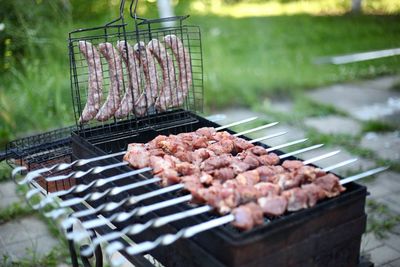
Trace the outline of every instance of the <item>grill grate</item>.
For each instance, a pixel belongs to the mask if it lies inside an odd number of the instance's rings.
[[[67,163],[71,162],[71,154],[72,150],[71,145],[71,132],[77,129],[75,126],[71,126],[47,132],[15,140],[7,144],[6,150],[7,162],[11,167],[16,165],[26,167],[28,171],[32,171],[54,165],[60,163]],[[37,181],[40,186],[48,193],[62,190],[66,190],[75,185],[75,179],[68,179],[52,182],[45,181],[45,176],[46,177],[60,173],[50,172],[44,174]],[[71,169],[63,170],[63,173],[67,173],[71,171]]]

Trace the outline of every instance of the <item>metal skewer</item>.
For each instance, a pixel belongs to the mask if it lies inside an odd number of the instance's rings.
[[[147,241],[137,244],[134,246],[125,247],[122,243],[118,241],[114,242],[107,246],[106,251],[107,255],[110,256],[115,252],[123,250],[130,255],[136,255],[153,249],[161,245],[164,246],[169,245],[182,238],[189,238],[197,234],[223,225],[231,222],[235,220],[235,217],[231,214],[225,216],[192,226],[182,229],[175,234],[166,234],[159,237],[154,241]],[[386,170],[390,167],[381,167],[379,168],[373,169],[341,180],[341,184],[349,183]],[[119,265],[120,261],[116,260],[112,260],[112,264]]]
[[[256,116],[252,117],[246,119],[240,120],[239,121],[228,124],[215,128],[216,131],[218,131],[232,127],[249,122],[253,121],[259,118]]]
[[[23,180],[17,182],[16,179],[17,174],[21,173],[27,169],[26,167],[19,167],[15,168],[12,172],[12,177],[17,183],[21,185],[26,184],[36,178],[40,177],[42,173],[52,171],[56,172],[65,170],[69,168],[86,165],[93,162],[102,160],[110,158],[124,155],[127,151],[118,152],[102,156],[86,159],[82,159],[76,160],[70,163],[62,163],[56,164],[50,167],[47,167],[29,172]],[[245,134],[263,129],[274,126],[279,122],[274,122],[269,124],[258,127],[248,130],[244,131]],[[246,119],[238,122],[237,121],[235,125],[248,122],[249,121],[254,120],[255,116],[254,118]],[[216,128],[220,130],[231,127],[229,125],[223,126]],[[236,133],[235,136],[244,135],[241,133]]]
[[[357,180],[373,175],[384,171],[390,168],[390,166],[384,166],[386,167],[381,167],[370,170],[367,171],[356,175],[351,176],[341,180],[340,183],[341,185],[356,181]]]

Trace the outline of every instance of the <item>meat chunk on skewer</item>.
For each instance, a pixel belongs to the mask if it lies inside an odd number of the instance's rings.
[[[222,155],[227,154],[233,152],[234,148],[235,148],[234,143],[232,140],[228,139],[224,139],[220,141],[219,141],[208,146],[208,149],[212,151],[217,155]]]
[[[207,171],[211,171],[216,169],[225,167],[229,166],[232,156],[228,155],[224,155],[220,156],[213,156],[204,161],[200,166],[202,170]]]
[[[316,205],[317,202],[325,198],[326,198],[326,194],[324,190],[320,187],[317,185],[313,183],[308,184],[302,185],[301,189],[304,190],[307,195],[308,201],[307,200],[308,207],[312,207]]]
[[[211,127],[203,127],[198,129],[194,132],[199,135],[204,136],[209,139],[211,140],[213,135],[217,132],[215,128]]]
[[[239,184],[247,186],[252,186],[256,184],[260,181],[260,176],[257,170],[250,170],[252,171],[248,171],[238,174],[235,179],[237,180]]]
[[[256,169],[259,173],[260,177],[260,180],[266,182],[271,182],[273,181],[273,177],[277,174],[284,173],[285,171],[285,169],[283,167],[279,166],[261,166]]]
[[[208,173],[212,175],[214,179],[219,179],[217,180],[225,181],[233,179],[235,177],[235,173],[233,169],[233,168],[228,167],[224,167],[222,168],[216,169]]]
[[[151,156],[150,159],[150,165],[153,169],[153,173],[157,176],[161,178],[162,178],[162,184],[163,186],[167,186],[180,182],[180,178],[177,170],[176,169],[176,162],[174,158],[171,156],[167,155],[163,157],[165,158],[155,156]]]
[[[303,162],[298,160],[286,160],[282,163],[282,167],[283,167],[289,170],[295,170],[300,168],[304,166]]]
[[[263,216],[263,212],[259,205],[258,205],[253,202],[248,203],[248,204],[240,206],[232,211],[233,215],[235,216],[235,220],[233,223],[233,225],[242,230],[248,230],[253,228],[254,226],[262,224],[264,221]]]
[[[346,190],[340,183],[338,177],[330,173],[321,177],[320,177],[314,181],[314,184],[318,185],[325,193],[328,198],[334,197],[338,195]]]
[[[286,197],[286,198],[288,202],[287,210],[290,211],[296,211],[307,208],[308,206],[308,196],[305,191],[300,188],[292,188],[292,189],[282,192],[282,196]]]
[[[274,217],[282,215],[286,211],[288,204],[286,197],[277,195],[278,196],[273,196],[263,197],[258,199],[258,203],[263,212],[266,216],[270,216]]]
[[[257,156],[259,156],[268,154],[265,148],[261,146],[254,146],[246,150],[249,152]]]
[[[144,144],[137,143],[133,143],[128,145],[127,153],[124,155],[123,160],[129,162],[129,163],[132,167],[140,169],[146,167],[150,166],[150,154],[146,148]]]
[[[253,148],[255,146],[247,140],[240,138],[237,137],[232,140],[234,145],[234,148],[236,153]],[[265,152],[265,149],[264,150]]]
[[[257,191],[258,190],[260,197],[264,197],[275,196],[279,195],[281,193],[281,189],[278,185],[266,182],[261,182],[256,184],[255,183],[254,187]]]
[[[280,160],[279,156],[274,153],[270,153],[268,154],[262,155],[258,157],[258,161],[260,162],[260,165],[277,165],[280,161]]]

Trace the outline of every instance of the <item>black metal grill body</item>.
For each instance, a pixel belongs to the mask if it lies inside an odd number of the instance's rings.
[[[287,214],[278,218],[266,219],[264,224],[246,232],[240,232],[230,225],[217,228],[198,235],[188,240],[181,240],[168,247],[159,247],[150,254],[167,266],[356,266],[358,261],[361,237],[365,230],[366,218],[364,210],[366,194],[366,187],[354,183],[346,184],[347,191],[339,196],[319,203],[313,208]],[[147,142],[160,134],[174,134],[196,130],[201,127],[217,127],[218,125],[194,114],[190,114],[184,125],[173,122],[163,122],[164,127],[152,128],[143,127],[143,131],[127,132],[122,129],[115,129],[115,133],[118,138],[113,139],[111,134],[109,139],[102,141],[84,138],[82,132],[76,132],[72,134],[72,153],[74,158],[88,158],[125,150],[128,144],[134,142]],[[162,234],[176,232],[185,227],[203,222],[218,215],[212,214],[205,214],[169,224],[164,227],[147,231],[131,237],[136,242],[154,240]],[[162,216],[189,209],[191,204],[180,204],[116,225],[118,229],[136,223],[143,223],[152,218]],[[145,193],[159,188],[156,184],[136,189],[114,198],[109,198],[90,204],[96,206],[109,201],[117,201],[130,196]],[[148,205],[175,197],[180,194],[169,193],[143,202],[142,205]],[[106,171],[102,176],[106,177],[131,170],[128,166]],[[108,186],[120,186],[132,182],[138,181],[138,177],[131,180],[125,179]],[[108,159],[95,165],[105,165],[118,162],[122,159]],[[152,177],[150,173],[138,176],[140,180]],[[86,178],[82,182],[87,183],[100,176]],[[276,151],[277,155],[284,154],[280,151]],[[265,144],[257,143],[267,148]],[[293,157],[288,159],[298,159]]]

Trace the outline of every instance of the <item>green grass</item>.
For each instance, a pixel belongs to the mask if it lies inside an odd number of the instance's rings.
[[[400,216],[394,213],[384,204],[377,202],[373,200],[367,200],[367,211],[368,215],[367,228],[367,232],[373,233],[378,239],[382,239],[386,238],[389,233],[393,232],[395,226],[397,226],[400,222]]]
[[[396,129],[397,128],[392,125],[381,121],[377,121],[371,120],[373,121],[368,121],[363,123],[362,128],[362,132],[366,133],[367,132],[385,132],[392,131]]]
[[[204,34],[204,62],[206,73],[206,100],[207,106],[217,108],[221,106],[237,104],[251,106],[260,101],[266,96],[277,93],[290,95],[297,92],[301,93],[305,89],[339,82],[371,77],[382,74],[395,73],[399,71],[400,61],[399,57],[390,58],[338,66],[332,65],[315,65],[311,62],[317,57],[343,54],[395,47],[400,43],[400,27],[398,21],[400,17],[392,16],[318,16],[297,15],[269,17],[234,19],[209,16],[201,18],[201,24]]]
[[[1,224],[5,223],[14,219],[33,214],[35,212],[28,206],[24,204],[26,203],[20,204],[22,203],[13,203],[8,207],[4,209],[0,210],[0,224]]]
[[[398,47],[400,42],[400,16],[392,15],[369,15],[353,16],[349,15],[331,16],[323,15],[319,16],[300,14],[289,16],[251,17],[239,18],[197,13],[185,2],[176,7],[176,14],[195,13],[186,23],[200,26],[202,33],[206,113],[227,106],[243,106],[255,108],[263,104],[266,98],[277,94],[301,99],[304,90],[334,83],[400,72],[400,57],[394,57],[339,66],[329,65],[316,65],[312,63],[316,57]],[[8,72],[0,74],[0,149],[10,140],[22,134],[37,132],[74,123],[70,88],[68,54],[66,41],[68,30],[80,27],[99,25],[109,20],[115,12],[82,15],[79,8],[74,10],[80,15],[65,16],[77,18],[73,22],[57,23],[38,34],[41,46],[39,50],[36,43]],[[143,16],[155,17],[154,4],[146,4],[152,8],[142,8]],[[316,113],[314,108],[306,113]],[[325,112],[334,112],[328,108]],[[25,47],[32,47],[29,42]]]

